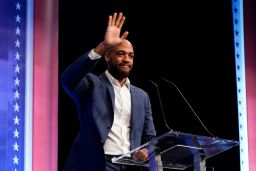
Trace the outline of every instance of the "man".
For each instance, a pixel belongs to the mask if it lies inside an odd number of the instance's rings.
[[[126,167],[112,163],[110,159],[115,156],[122,155],[139,146],[144,142],[148,141],[157,135],[153,123],[151,107],[149,98],[146,92],[139,88],[131,85],[128,77],[133,65],[134,52],[132,44],[125,38],[129,35],[127,31],[120,36],[121,29],[125,20],[125,16],[121,13],[115,13],[109,16],[108,24],[104,39],[98,46],[80,57],[64,71],[61,77],[61,83],[66,91],[76,103],[78,111],[78,116],[80,125],[80,129],[71,150],[64,169],[66,171],[118,171],[125,170]],[[107,65],[107,70],[99,76],[90,73],[103,55]],[[137,160],[146,160],[147,156],[147,149],[142,149],[133,156]]]

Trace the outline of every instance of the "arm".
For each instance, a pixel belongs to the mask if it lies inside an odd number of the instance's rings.
[[[143,135],[143,143],[147,142],[156,137],[156,132],[155,127],[153,121],[151,105],[149,97],[147,93],[146,94],[146,106],[145,104],[146,109],[146,113],[144,126]],[[144,148],[134,153],[134,159],[140,161],[144,161],[148,159],[148,149],[146,148]]]
[[[80,57],[65,70],[61,77],[61,82],[66,91],[72,96],[75,94],[75,89],[84,76],[88,73],[94,68],[97,63],[99,58],[97,60],[93,60],[88,56],[89,52],[86,53]],[[120,43],[128,36],[128,31],[124,32],[122,36],[120,38],[120,32],[125,20],[125,15],[124,17],[122,13],[116,14],[118,13],[114,13],[113,16],[109,15],[108,23],[104,39],[99,45],[94,48],[94,52],[99,55],[99,57],[103,56],[106,51],[110,48]],[[82,84],[81,83],[82,87],[81,89],[81,85],[79,89],[83,91],[86,88],[82,88],[87,84]]]
[[[84,85],[84,90],[86,84],[84,84],[81,83],[82,78],[92,70],[95,66],[99,60],[91,60],[88,55],[89,53],[90,52],[86,52],[85,54],[81,56],[70,65],[66,69],[62,74],[61,77],[61,82],[63,87],[68,94],[72,97],[77,93],[75,90],[78,85],[80,85],[80,90],[82,89],[83,85]]]
[[[150,99],[147,93],[146,94],[146,100],[145,104],[146,112],[144,125],[143,132],[143,143],[144,143],[151,140],[152,139],[156,137],[156,132],[153,120],[152,114],[152,110],[151,106]]]

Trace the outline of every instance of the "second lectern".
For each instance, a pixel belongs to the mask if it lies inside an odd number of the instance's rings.
[[[172,131],[170,131],[140,146],[133,150],[128,153],[116,158],[113,158],[111,162],[126,165],[134,165],[138,166],[149,167],[149,171],[163,171],[164,168],[167,169],[185,170],[186,169],[193,166],[195,171],[206,171],[206,159],[223,152],[239,144],[237,141],[217,138],[185,133]],[[137,161],[133,158],[133,154],[143,148],[148,148],[148,159],[145,161]]]

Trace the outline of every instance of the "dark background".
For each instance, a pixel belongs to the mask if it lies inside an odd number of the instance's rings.
[[[231,0],[223,0],[207,1],[203,0],[193,1],[172,1],[160,0],[156,1],[142,0],[104,0],[70,1],[64,0],[59,2],[59,74],[63,72],[65,68],[86,51],[94,47],[103,40],[106,28],[108,15],[121,10],[127,18],[122,31],[128,30],[130,32],[128,39],[133,43],[135,50],[134,68],[130,76],[131,82],[147,91],[151,98],[154,120],[159,135],[167,130],[164,125],[161,108],[156,89],[148,80],[153,80],[158,83],[164,110],[169,127],[174,130],[200,135],[211,136],[203,127],[175,87],[161,80],[162,76],[176,85],[209,131],[217,137],[226,139],[239,140],[238,129],[238,119],[236,94],[235,65],[233,41],[232,11]],[[78,130],[75,105],[60,85],[59,90],[59,169],[61,171],[72,143]],[[239,148],[238,146],[206,160],[208,165],[215,167],[215,171],[240,171]],[[93,72],[99,74],[105,70],[105,64],[102,59]]]

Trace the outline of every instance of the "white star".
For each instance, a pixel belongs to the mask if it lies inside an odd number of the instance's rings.
[[[15,124],[19,125],[19,123],[20,119],[16,116],[13,120],[14,120],[14,125],[17,125]]]
[[[15,86],[19,86],[20,82],[20,81],[17,76],[16,79],[14,81]]]
[[[15,99],[19,99],[20,94],[17,89],[14,93],[14,97]]]
[[[13,131],[14,137],[14,138],[17,137],[15,138],[19,138],[19,133],[17,129],[15,129],[14,133]]]
[[[20,68],[18,64],[15,66],[15,72],[19,73],[20,72]]]
[[[17,171],[16,167],[14,170],[15,171]]]
[[[19,162],[19,158],[15,155],[12,159],[13,159],[13,164],[17,164],[18,166]]]
[[[20,60],[20,54],[17,52],[16,51],[15,58],[16,60]]]
[[[16,35],[20,35],[21,30],[20,29],[18,26],[15,30],[16,34]]]
[[[14,107],[14,111],[17,112],[19,112],[19,107],[20,107],[17,102],[16,102],[14,106],[12,107]]]
[[[19,151],[19,146],[16,141],[14,145],[13,143],[13,150],[15,151]]]
[[[18,14],[15,18],[17,23],[18,21],[20,24],[21,18]]]
[[[15,47],[20,47],[20,41],[17,39],[15,42]]]
[[[20,6],[19,1],[16,5],[16,10],[20,10],[21,8],[21,4]]]

